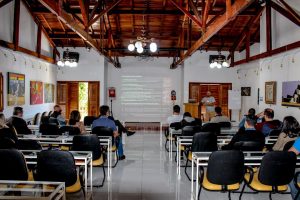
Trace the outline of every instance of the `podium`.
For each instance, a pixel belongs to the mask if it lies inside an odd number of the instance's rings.
[[[191,113],[192,117],[197,118],[201,118],[201,107],[200,103],[184,103],[185,111],[186,112],[187,112]]]

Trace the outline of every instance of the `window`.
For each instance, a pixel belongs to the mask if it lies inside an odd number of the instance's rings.
[[[3,76],[1,72],[0,75],[0,111],[3,111],[4,105],[3,106],[4,101],[3,100]]]

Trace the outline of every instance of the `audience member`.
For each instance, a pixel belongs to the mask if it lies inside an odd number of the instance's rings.
[[[62,110],[60,106],[59,105],[55,105],[54,108],[54,110],[50,117],[52,117],[56,119],[57,119],[58,123],[58,125],[62,126],[66,125],[66,121],[64,117],[62,115]]]
[[[83,122],[79,121],[81,120],[81,116],[79,111],[77,110],[73,110],[70,115],[69,124],[71,126],[78,127],[80,129],[80,133],[86,133],[86,130],[84,125]]]
[[[215,117],[214,117],[209,121],[212,123],[228,122],[230,122],[230,120],[227,116],[223,116],[222,113],[222,108],[220,107],[215,107],[215,113],[216,113]]]
[[[24,135],[32,134],[31,130],[27,127],[27,123],[26,122],[23,118],[23,108],[21,107],[15,107],[13,112],[13,116],[10,117],[7,122],[7,125],[11,127],[14,127],[17,132],[17,134]]]
[[[245,115],[242,119],[239,124],[239,128],[243,128],[244,126],[246,117],[253,118],[251,119],[255,120],[256,123],[257,119],[257,116],[254,114],[256,114],[256,110],[254,108],[250,108],[248,111],[247,115]]]
[[[173,123],[177,123],[182,121],[183,120],[183,116],[180,113],[180,106],[178,105],[174,105],[173,108],[173,114],[167,118],[167,121],[169,125]]]
[[[275,151],[282,151],[284,148],[285,144],[289,142],[289,141],[293,141],[296,140],[300,130],[300,126],[297,120],[292,116],[288,116],[284,118],[283,122],[283,126],[282,131],[279,136],[276,143],[275,144],[272,149]]]
[[[16,143],[18,139],[16,134],[10,127],[6,125],[6,121],[5,117],[3,113],[0,113],[0,139],[1,141],[6,140],[8,140],[12,142],[10,143],[16,144]],[[1,144],[3,144],[2,142]]]
[[[195,117],[194,119],[189,112],[185,112],[183,115],[183,118],[181,122],[182,127],[188,126],[193,124],[192,123],[195,121]]]
[[[113,116],[108,116],[109,119],[113,120],[118,128],[118,133],[119,131],[120,136],[122,136],[122,133],[126,133],[128,137],[129,136],[131,136],[136,133],[133,131],[131,131],[124,127],[122,123],[118,120],[115,120]]]
[[[297,199],[296,198],[297,193],[299,192],[297,188],[296,188],[293,180],[289,185],[290,187],[291,193],[293,200],[298,200],[300,200],[300,195],[298,195]],[[289,151],[293,152],[297,155],[299,155],[300,151],[300,138],[297,138],[295,141],[295,142],[291,148],[290,147]],[[300,181],[300,176],[298,176],[297,183],[299,183]]]
[[[260,117],[264,121],[260,123],[257,123],[255,127],[258,131],[263,133],[265,136],[265,137],[269,136],[269,135],[272,130],[281,128],[281,122],[278,120],[274,120],[274,111],[272,109],[268,108],[264,110],[263,115],[262,113]]]
[[[105,105],[104,105],[100,107],[100,116],[98,119],[94,120],[92,124],[92,128],[101,126],[104,127],[112,128],[115,139],[116,144],[118,147],[118,152],[119,158],[120,160],[124,160],[126,158],[124,154],[123,149],[122,138],[121,138],[119,133],[118,132],[117,127],[114,121],[108,118],[110,113],[109,108],[109,106]]]
[[[255,141],[260,142],[262,147],[264,146],[265,142],[265,138],[263,134],[255,129],[255,125],[256,121],[249,117],[246,117],[244,127],[245,125],[245,129],[240,129],[233,137],[229,143],[229,144],[222,147],[223,150],[227,150],[234,149],[234,147],[235,143],[243,141]]]

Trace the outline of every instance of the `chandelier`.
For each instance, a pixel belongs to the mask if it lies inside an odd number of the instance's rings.
[[[229,66],[229,64],[226,59],[224,55],[220,55],[222,54],[220,52],[219,55],[210,55],[209,58],[210,68],[213,68],[211,69],[216,68],[221,69],[222,67],[224,68],[228,68]]]
[[[68,47],[65,52],[64,50],[63,57],[63,58],[58,61],[57,64],[58,66],[63,67],[65,67],[63,66],[74,68],[72,67],[77,67],[78,63],[79,54],[77,59],[77,56],[74,56],[72,55],[77,53],[75,52],[69,52],[69,51]]]
[[[130,42],[128,46],[128,50],[132,52],[136,50],[139,54],[142,54],[147,46],[149,46],[148,47],[152,53],[156,52],[157,50],[157,44],[155,43],[155,39],[153,38],[148,39],[146,36],[146,32],[144,25],[143,26],[141,32],[142,32],[140,37],[139,35],[136,39],[130,40]],[[144,15],[143,18],[143,24],[145,24],[144,19]]]

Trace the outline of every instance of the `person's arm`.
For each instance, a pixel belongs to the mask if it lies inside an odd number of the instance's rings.
[[[113,131],[113,135],[115,138],[121,135],[118,133],[117,127],[114,121],[111,120],[112,125],[111,126],[111,127]]]
[[[300,138],[298,138],[295,142],[293,146],[288,150],[291,152],[293,152],[297,155],[299,155],[300,151]]]
[[[275,144],[272,148],[273,151],[279,151],[281,146],[282,146],[283,138],[283,134],[285,133],[280,133],[280,134]]]

